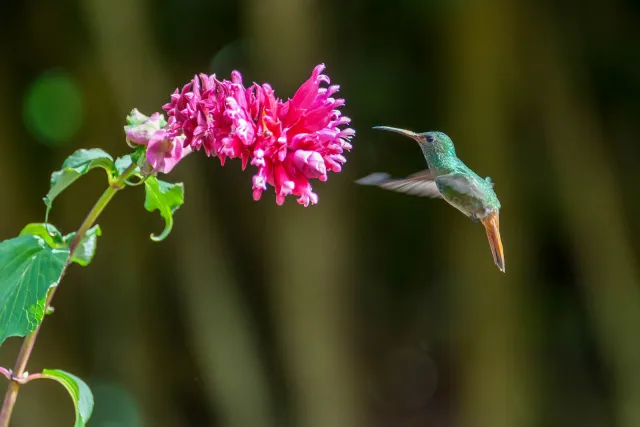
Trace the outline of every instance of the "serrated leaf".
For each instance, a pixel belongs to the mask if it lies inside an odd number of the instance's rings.
[[[74,427],[84,427],[90,418],[93,411],[94,403],[93,395],[90,389],[86,383],[77,377],[71,374],[61,370],[56,370],[44,369],[42,373],[42,378],[46,378],[54,380],[62,384],[69,393],[73,401],[75,409],[75,422]]]
[[[51,248],[61,248],[67,246],[61,234],[53,224],[39,223],[32,223],[25,226],[20,233],[19,236],[40,236]]]
[[[25,336],[37,328],[44,316],[47,293],[50,288],[57,285],[69,253],[68,248],[51,248],[44,239],[35,235],[25,235],[0,242],[0,346],[9,336]]]
[[[95,225],[86,232],[82,240],[79,244],[71,258],[71,261],[83,266],[87,266],[94,257],[97,246],[97,237],[101,236],[101,230],[99,225]],[[68,246],[76,235],[76,231],[65,236],[64,237],[64,243]]]
[[[161,215],[165,221],[165,227],[162,233],[158,236],[152,234],[151,239],[155,241],[160,241],[167,237],[171,230],[173,225],[173,214],[184,202],[184,187],[182,183],[176,183],[174,184],[159,180],[155,176],[151,176],[145,182],[146,197],[145,200],[145,209],[152,213],[155,210],[159,210]]]
[[[51,177],[50,185],[50,189],[44,199],[45,204],[47,207],[47,212],[51,209],[53,201],[57,196],[80,177],[87,173],[92,169],[98,167],[104,168],[110,179],[115,171],[113,159],[109,154],[100,149],[80,149],[75,152],[63,162],[62,169],[53,173]]]

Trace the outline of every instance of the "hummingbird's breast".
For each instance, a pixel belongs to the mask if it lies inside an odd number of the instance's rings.
[[[440,184],[436,178],[436,184],[445,201],[446,201],[461,212],[466,216],[476,218],[481,220],[488,216],[492,211],[494,210],[487,206],[483,199],[463,191],[459,191],[458,189],[446,184],[441,183]]]
[[[446,201],[467,216],[473,218],[482,220],[492,213],[500,209],[500,204],[490,182],[482,178],[460,161],[458,165],[444,170],[445,174],[438,174],[435,178],[436,186]]]
[[[456,155],[453,149],[447,150],[434,144],[425,145],[421,146],[425,158],[430,170],[434,177],[437,188],[447,202],[467,216],[479,219],[483,219],[493,212],[500,209],[500,204],[490,182],[482,178],[462,162]]]

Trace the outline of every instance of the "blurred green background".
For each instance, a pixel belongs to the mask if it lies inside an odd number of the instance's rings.
[[[127,0],[2,1],[0,8],[0,240],[15,236],[26,222],[42,222],[49,175],[75,149],[100,147],[117,156],[127,153],[122,126],[127,113],[135,107],[148,114],[161,109],[171,93],[201,71],[227,78],[233,69],[240,69],[246,81],[270,82],[280,97],[289,97],[321,61],[347,101],[344,111],[357,131],[344,171],[314,185],[321,203],[305,210],[291,198],[278,208],[271,187],[259,203],[251,199],[251,171],[241,172],[239,160],[225,166],[201,153],[188,157],[168,178],[185,182],[186,203],[176,214],[174,232],[159,245],[147,238],[163,226],[160,216],[143,210],[143,191],[136,187],[119,194],[99,220],[103,233],[95,260],[88,268],[72,267],[54,301],[56,312],[45,323],[28,369],[61,368],[85,378],[95,392],[96,407],[89,427],[450,427],[640,427],[640,199],[638,194],[640,146],[640,2],[628,0],[571,2],[498,0],[323,0]],[[484,230],[441,201],[416,198],[353,184],[354,179],[379,170],[402,176],[421,170],[425,163],[415,142],[370,128],[384,124],[418,131],[439,130],[451,135],[461,158],[482,176],[491,175],[502,203],[501,222],[507,272],[503,276],[493,264]],[[71,426],[74,412],[62,386],[39,381],[21,389],[12,426]],[[58,198],[50,219],[65,233],[75,230],[105,186],[104,175],[95,171]],[[21,341],[13,337],[0,350],[0,363],[11,367]]]

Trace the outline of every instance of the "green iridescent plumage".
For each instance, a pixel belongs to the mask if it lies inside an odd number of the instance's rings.
[[[382,126],[374,128],[396,132],[412,138],[418,142],[428,165],[428,169],[403,179],[392,179],[388,174],[380,173],[374,173],[355,182],[365,185],[374,185],[390,190],[402,192],[413,195],[443,199],[474,221],[480,220],[485,227],[496,265],[501,271],[505,272],[504,259],[499,231],[499,212],[501,205],[496,194],[493,189],[493,184],[490,178],[482,178],[462,162],[457,156],[452,140],[445,134],[441,132],[433,132],[415,133],[401,129]]]
[[[466,165],[457,157],[453,143],[447,135],[441,132],[428,132],[423,134],[425,139],[424,143],[419,143],[439,191],[447,201],[466,215],[472,218],[481,219],[492,211],[499,210],[501,206],[490,179],[483,179]],[[430,136],[434,138],[433,144],[426,142]]]

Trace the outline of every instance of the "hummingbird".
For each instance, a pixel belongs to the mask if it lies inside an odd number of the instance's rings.
[[[377,126],[373,128],[399,133],[413,139],[419,144],[429,168],[400,179],[395,179],[386,173],[373,173],[354,182],[363,185],[371,185],[386,189],[420,197],[441,198],[457,209],[474,222],[480,221],[485,228],[495,264],[501,271],[505,273],[505,263],[499,228],[499,212],[501,205],[493,189],[494,185],[490,177],[482,178],[466,165],[457,157],[454,145],[450,137],[443,132],[433,131],[418,133],[402,129],[385,126]]]

